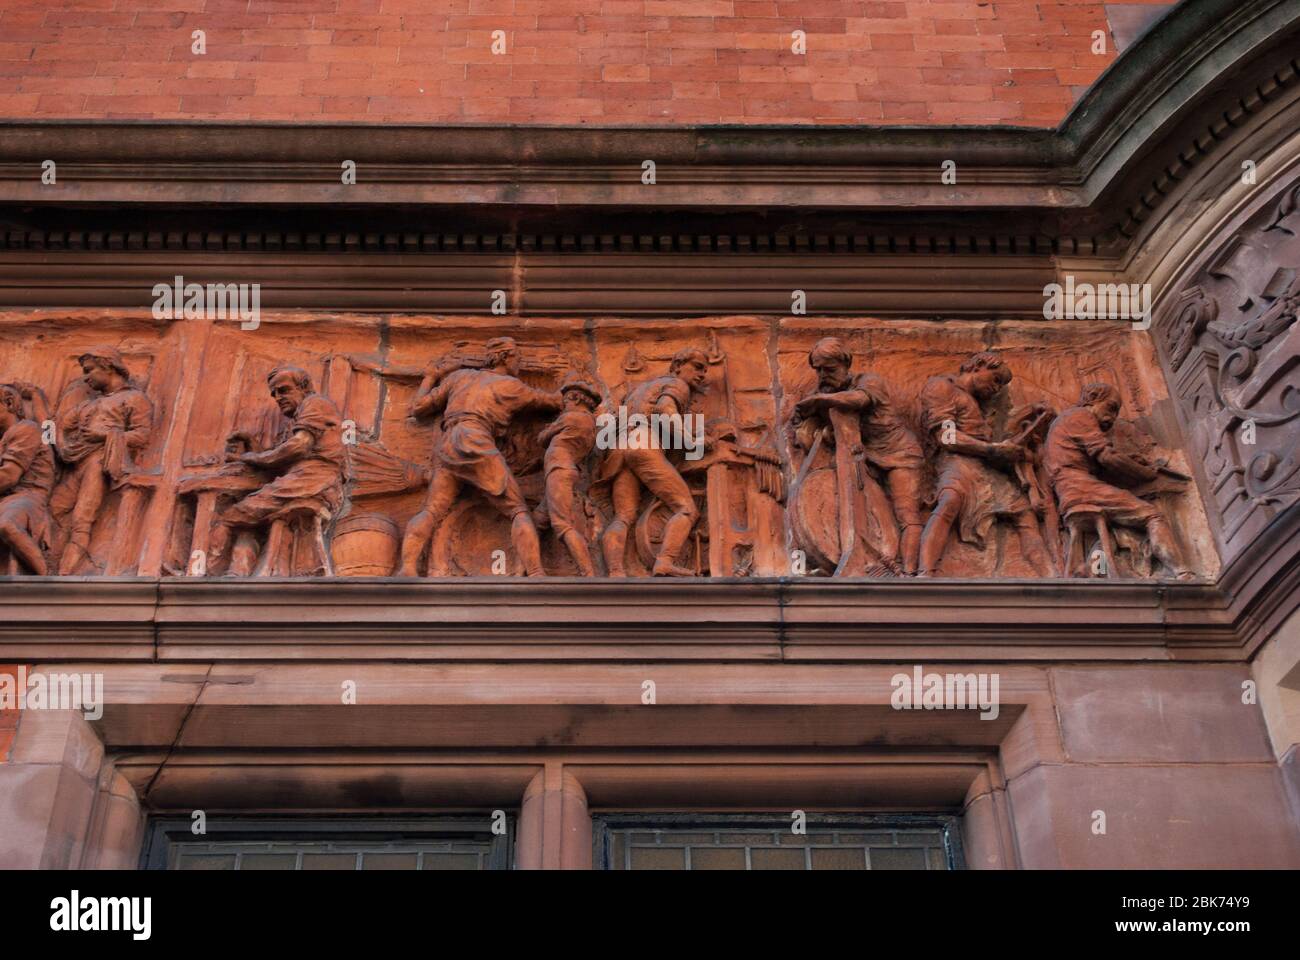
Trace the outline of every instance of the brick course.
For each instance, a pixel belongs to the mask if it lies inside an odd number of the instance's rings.
[[[0,116],[8,118],[102,118],[314,121],[658,123],[999,123],[1053,126],[1116,56],[1107,3],[1018,0],[524,0],[150,0],[0,0]],[[1091,53],[1094,30],[1107,31],[1107,53]],[[191,34],[200,29],[206,33],[206,54],[193,54]],[[792,31],[806,33],[807,54],[792,53]],[[505,31],[506,53],[493,54],[493,31]],[[1170,0],[1122,5],[1161,8]]]

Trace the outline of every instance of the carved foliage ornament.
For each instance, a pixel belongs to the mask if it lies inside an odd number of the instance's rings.
[[[1300,325],[1296,323],[1300,300],[1297,270],[1300,265],[1300,211],[1296,211],[1300,187],[1293,187],[1232,234],[1189,280],[1158,326],[1158,338],[1187,430],[1205,478],[1210,511],[1227,556],[1235,555],[1280,510],[1300,499]]]

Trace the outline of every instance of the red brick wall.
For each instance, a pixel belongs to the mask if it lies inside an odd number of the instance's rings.
[[[0,0],[0,117],[635,124],[640,123],[1002,123],[1053,126],[1115,56],[1110,16],[1132,23],[1143,7],[1167,8],[1169,0],[1115,4],[1016,0],[365,0]],[[1092,31],[1107,30],[1107,54],[1091,54]],[[491,48],[493,30],[506,31],[507,52],[496,56]],[[807,55],[791,52],[791,33],[806,31]],[[191,33],[199,28],[206,33],[206,54],[193,54]]]

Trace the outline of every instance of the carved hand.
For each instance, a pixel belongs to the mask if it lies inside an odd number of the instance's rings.
[[[796,414],[802,418],[806,418],[815,414],[825,403],[825,399],[823,395],[819,394],[813,394],[797,402],[795,406]]]
[[[1024,449],[1018,444],[1006,440],[989,443],[990,454],[994,457],[1012,462],[1018,461],[1024,458]]]

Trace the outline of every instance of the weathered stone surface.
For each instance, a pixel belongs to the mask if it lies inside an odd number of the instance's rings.
[[[1249,671],[1243,666],[1198,666],[1164,665],[1157,667],[1134,667],[1124,670],[1066,667],[1052,668],[1051,675],[1066,755],[1071,762],[1142,761],[1209,763],[1256,761],[1267,762],[1274,759],[1259,706],[1253,697],[1243,702]]]
[[[1197,766],[1093,765],[1039,766],[1008,784],[1022,866],[1029,868],[1196,869],[1256,868],[1293,869],[1300,863],[1300,841],[1291,822],[1277,768],[1272,764],[1206,764]],[[1098,811],[1105,815],[1105,834],[1093,833]]]

